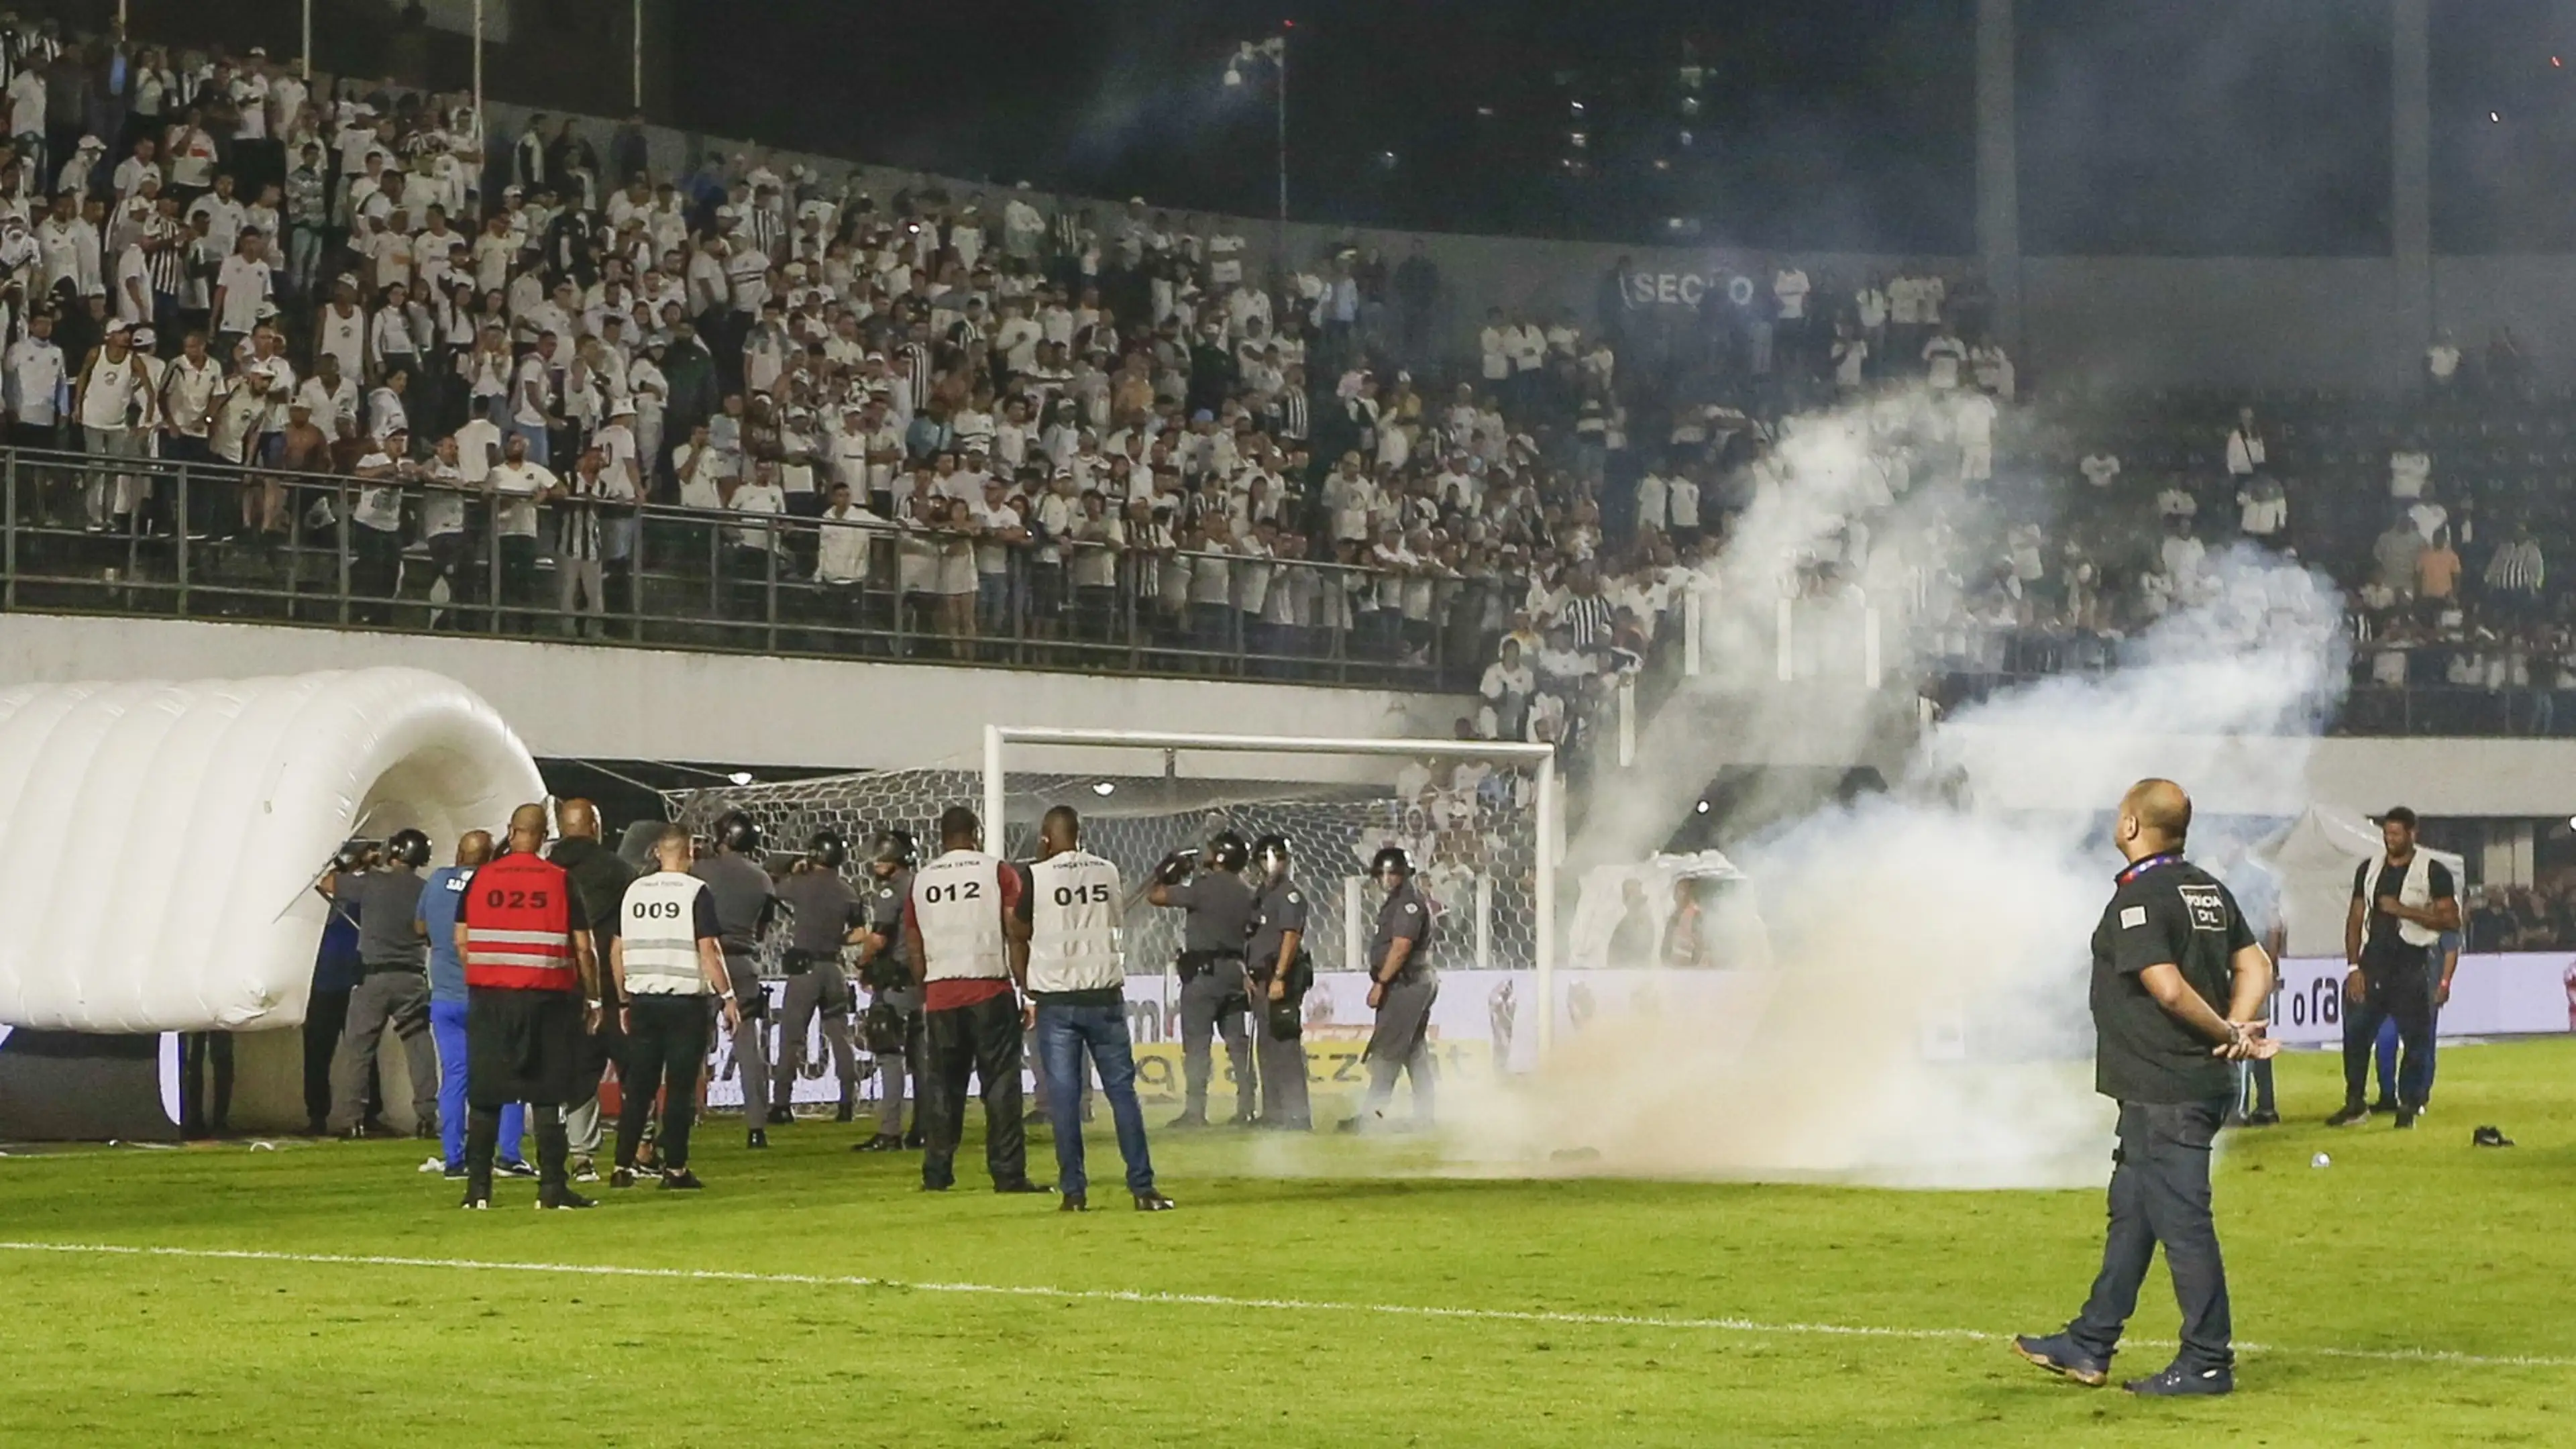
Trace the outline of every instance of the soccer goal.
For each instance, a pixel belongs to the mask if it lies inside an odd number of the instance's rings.
[[[794,851],[820,829],[837,829],[859,846],[878,829],[904,828],[935,852],[935,819],[950,805],[980,803],[988,848],[1020,860],[1034,855],[1037,823],[1050,806],[1069,803],[1083,813],[1086,847],[1115,862],[1140,899],[1153,865],[1173,850],[1201,846],[1216,829],[1286,837],[1312,904],[1306,948],[1318,972],[1358,970],[1381,894],[1366,878],[1367,861],[1385,844],[1405,847],[1444,920],[1436,961],[1452,968],[1535,971],[1551,987],[1557,947],[1554,910],[1561,813],[1551,748],[1541,745],[1432,739],[1348,739],[994,726],[985,731],[983,767],[875,771],[675,792],[668,798],[674,819],[703,830],[727,808],[749,810],[777,850]],[[1141,908],[1141,899],[1127,913],[1130,973],[1165,975],[1179,949],[1179,913]]]

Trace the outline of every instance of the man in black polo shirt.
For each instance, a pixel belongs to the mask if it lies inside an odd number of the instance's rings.
[[[2434,1031],[2435,990],[2432,954],[2443,932],[2461,928],[2455,882],[2448,867],[2416,847],[2417,816],[2401,805],[2382,816],[2383,852],[2356,869],[2345,935],[2348,970],[2343,1028],[2346,1101],[2326,1125],[2341,1128],[2367,1119],[2366,1088],[2370,1058],[2385,1019],[2396,1021],[2403,1053],[2397,1079],[2397,1128],[2412,1129],[2428,1092]]]
[[[2235,1093],[2234,1062],[2267,1057],[2277,1050],[2257,1015],[2271,988],[2272,966],[2225,886],[2181,857],[2192,811],[2187,795],[2172,781],[2149,779],[2134,785],[2120,803],[2114,838],[2127,864],[2092,939],[2091,1010],[2098,1037],[2096,1090],[2120,1104],[2103,1265],[2081,1314],[2056,1335],[2015,1337],[2013,1347],[2026,1360],[2089,1386],[2100,1386],[2157,1247],[2162,1245],[2182,1313],[2181,1347],[2173,1363],[2158,1374],[2123,1385],[2133,1394],[2165,1396],[2225,1394],[2233,1389],[2230,1308],[2212,1213],[2209,1171],[2212,1144]]]

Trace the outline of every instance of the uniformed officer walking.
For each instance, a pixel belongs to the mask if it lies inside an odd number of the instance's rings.
[[[2161,1245],[2181,1310],[2180,1351],[2167,1369],[2123,1385],[2131,1393],[2162,1396],[2225,1394],[2233,1389],[2230,1303],[2211,1208],[2211,1148],[2235,1094],[2235,1063],[2275,1053],[2259,1014],[2272,986],[2273,967],[2224,884],[2182,857],[2192,808],[2181,786],[2152,778],[2131,787],[2120,803],[2114,840],[2127,863],[2092,938],[2091,1011],[2098,1037],[2096,1090],[2118,1102],[2118,1137],[2102,1266],[2082,1312],[2058,1334],[2015,1337],[2014,1350],[2031,1363],[2090,1386],[2101,1386],[2147,1270]]]
[[[770,1087],[765,1034],[767,1011],[755,954],[774,917],[777,899],[771,879],[751,858],[762,849],[762,832],[746,812],[728,811],[713,824],[715,855],[698,859],[691,869],[711,890],[721,930],[721,941],[743,1025],[731,1036],[742,1090],[748,1147],[765,1149]]]
[[[540,1208],[583,1209],[597,1204],[572,1190],[567,1176],[567,1134],[558,1109],[574,1094],[581,1037],[599,1024],[602,984],[583,905],[567,872],[540,855],[547,831],[544,806],[529,803],[512,812],[507,852],[476,872],[457,932],[468,985],[467,1188],[462,1207],[479,1210],[491,1206],[493,1160],[503,1104],[526,1102],[539,1144]]]
[[[1290,849],[1286,837],[1272,833],[1255,840],[1252,856],[1259,877],[1246,964],[1255,990],[1255,1028],[1261,1099],[1260,1125],[1265,1128],[1303,1131],[1311,1128],[1307,1066],[1302,1037],[1302,1001],[1314,978],[1311,963],[1302,949],[1309,914],[1305,894],[1293,879]]]
[[[979,821],[965,806],[951,806],[938,822],[943,853],[917,870],[902,925],[916,976],[923,987],[927,1061],[920,1070],[924,1148],[922,1171],[924,1190],[944,1191],[954,1184],[954,1158],[962,1133],[963,1101],[970,1073],[982,1082],[988,1169],[997,1193],[1048,1192],[1026,1176],[1022,1088],[1022,1032],[1027,1021],[1015,987],[1025,980],[1028,920],[1018,909],[1022,878],[997,857],[982,850]]]
[[[625,1021],[625,1053],[619,1064],[621,1095],[612,1186],[634,1186],[638,1154],[658,1090],[664,1103],[657,1147],[663,1189],[696,1190],[703,1185],[689,1168],[689,1135],[695,1119],[700,1079],[708,1057],[714,1003],[731,1030],[740,1031],[741,1016],[720,940],[721,930],[710,887],[690,872],[695,850],[687,829],[674,824],[661,832],[652,845],[656,869],[633,880],[625,889],[612,927],[611,976]]]
[[[861,945],[857,973],[872,997],[864,1019],[865,1045],[876,1061],[880,1091],[874,1134],[853,1147],[858,1152],[886,1152],[922,1146],[918,1112],[920,1065],[926,1058],[919,984],[914,979],[902,925],[918,860],[916,844],[910,832],[892,829],[879,832],[871,842],[867,889],[868,933]],[[912,1134],[904,1134],[907,1066],[914,1083],[915,1110]]]
[[[791,913],[782,965],[786,973],[778,1057],[769,1094],[771,1126],[791,1123],[794,1082],[803,1067],[808,1035],[818,1015],[840,1088],[837,1121],[853,1121],[857,1094],[857,1070],[850,1029],[854,997],[840,961],[842,949],[867,937],[866,912],[856,892],[840,873],[849,856],[847,841],[836,831],[825,830],[813,836],[803,857],[776,889]]]
[[[1429,1043],[1429,1017],[1438,993],[1438,978],[1428,959],[1436,929],[1435,906],[1414,884],[1414,870],[1404,849],[1388,845],[1372,858],[1370,876],[1387,890],[1365,957],[1373,980],[1367,1002],[1377,1015],[1373,1032],[1364,1052],[1370,1078],[1360,1113],[1342,1123],[1340,1131],[1363,1131],[1383,1123],[1399,1072],[1411,1078],[1413,1127],[1428,1128],[1434,1117],[1436,1069]]]
[[[1194,875],[1188,853],[1166,856],[1147,894],[1151,905],[1184,910],[1183,947],[1176,966],[1183,986],[1179,1002],[1183,1042],[1185,1109],[1169,1126],[1183,1128],[1208,1126],[1207,1101],[1212,1066],[1211,1037],[1222,1035],[1235,1081],[1237,1106],[1229,1125],[1248,1125],[1254,1120],[1257,1090],[1246,1018],[1252,1010],[1251,987],[1245,971],[1245,951],[1253,913],[1253,892],[1241,876],[1250,854],[1241,836],[1226,829],[1213,835]]]
[[[585,798],[559,800],[555,810],[557,839],[548,851],[548,859],[567,870],[589,913],[584,924],[592,932],[595,949],[613,932],[625,889],[637,871],[602,842],[602,825],[596,805]],[[623,1059],[622,1029],[618,1014],[607,1010],[596,1032],[584,1038],[573,1094],[565,1109],[573,1181],[597,1182],[596,1158],[604,1137],[599,1092],[606,1066]]]
[[[1036,1047],[1043,1062],[1044,1105],[1051,1121],[1064,1211],[1087,1211],[1087,1181],[1081,1110],[1082,1089],[1095,1065],[1111,1109],[1132,1201],[1140,1211],[1166,1211],[1175,1205],[1157,1190],[1142,1112],[1134,1087],[1136,1074],[1125,1010],[1124,895],[1116,865],[1080,848],[1080,817],[1068,806],[1051,808],[1042,822],[1039,852],[1023,907],[1030,919],[1026,984],[1034,1005]]]
[[[380,865],[364,872],[334,874],[323,883],[326,892],[354,907],[359,919],[360,979],[351,994],[346,1022],[333,1061],[330,1132],[363,1138],[369,1089],[375,1080],[382,1036],[389,1025],[401,1039],[413,1097],[417,1137],[435,1137],[438,1129],[438,1071],[430,1024],[430,991],[426,968],[426,943],[417,920],[423,881],[419,871],[430,863],[431,843],[423,832],[406,828],[389,837]]]

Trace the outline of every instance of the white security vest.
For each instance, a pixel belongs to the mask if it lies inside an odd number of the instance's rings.
[[[1118,870],[1112,862],[1076,849],[1039,861],[1032,869],[1031,935],[1027,985],[1031,994],[1123,988],[1123,898]]]
[[[2399,903],[2412,908],[2426,908],[2431,902],[2429,872],[2434,857],[2420,845],[2414,851],[2399,893]],[[2400,919],[2398,929],[2401,940],[2412,946],[2428,947],[2439,941],[2440,933],[2419,923]],[[2376,895],[2379,878],[2387,865],[2384,850],[2371,857],[2365,894]],[[2378,924],[2375,905],[2365,909],[2363,918],[2365,943]]]
[[[961,849],[947,852],[918,869],[912,886],[912,908],[925,953],[924,980],[1008,978],[1009,972],[1002,921],[1001,860],[980,851]]]
[[[709,989],[700,966],[696,922],[698,900],[706,883],[686,871],[661,870],[639,877],[627,886],[621,907],[620,934],[623,941],[626,991],[631,995],[704,995]]]

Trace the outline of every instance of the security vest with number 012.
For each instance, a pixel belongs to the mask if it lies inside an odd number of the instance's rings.
[[[532,852],[506,854],[478,869],[467,892],[462,917],[466,929],[465,972],[468,987],[570,992],[580,984],[571,941],[571,888],[566,871]]]
[[[1118,868],[1107,860],[1076,849],[1038,861],[1032,868],[1031,935],[1029,947],[1028,990],[1036,994],[1123,988],[1123,900]]]
[[[918,869],[912,887],[912,908],[926,958],[924,980],[1006,978],[1009,974],[1002,920],[1001,860],[980,851],[959,849],[944,854]]]
[[[685,871],[663,870],[633,880],[624,893],[619,924],[625,988],[629,995],[703,995],[709,991],[700,963],[696,930],[698,898],[707,889],[703,881]]]

